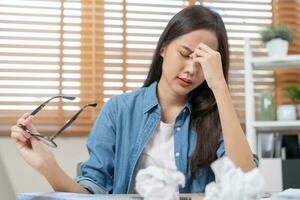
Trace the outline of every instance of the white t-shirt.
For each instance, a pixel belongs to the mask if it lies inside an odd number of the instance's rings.
[[[141,159],[139,165],[139,169],[144,169],[150,166],[154,166],[162,168],[166,168],[175,170],[177,169],[176,167],[174,153],[174,139],[173,130],[174,124],[167,124],[161,121],[158,127],[157,127],[153,136],[146,145],[142,154]]]

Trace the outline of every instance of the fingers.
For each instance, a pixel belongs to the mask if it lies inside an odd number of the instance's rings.
[[[31,144],[33,149],[38,149],[42,147],[46,148],[45,147],[46,145],[35,137],[31,137],[30,140]]]
[[[219,52],[212,49],[210,47],[203,43],[200,43],[195,49],[192,55],[192,58],[194,62],[204,62],[209,59],[212,58],[214,58],[220,56]]]
[[[16,125],[21,124],[25,126],[34,133],[37,132],[37,131],[33,125],[32,122],[34,118],[35,117],[29,114],[30,113],[25,113],[23,116],[18,119],[17,123],[18,124]]]
[[[203,65],[201,64],[205,62],[205,58],[203,57],[195,57],[194,59],[193,57],[193,62],[196,63],[197,63],[201,66]]]
[[[31,136],[31,135],[18,126],[20,124],[24,125],[25,126],[31,125],[33,116],[32,115],[31,117],[29,113],[24,113],[17,121],[17,125],[13,126],[11,128],[11,136],[16,142],[20,142],[25,143],[29,141],[27,141]]]
[[[26,119],[31,115],[28,113],[23,114],[17,121],[17,124],[22,124],[25,125],[23,123],[25,119]]]
[[[199,43],[199,45],[195,48],[198,49],[202,50],[208,53],[212,53],[215,52],[215,51],[205,44],[203,43]]]
[[[200,49],[195,49],[194,54],[193,52],[192,58],[203,57],[205,57],[208,53],[207,52]]]
[[[26,133],[26,132],[16,125],[14,126],[12,126],[11,129],[11,138],[13,138],[16,142],[20,142],[25,143],[27,142],[28,138],[30,138],[30,134]]]
[[[23,122],[23,125],[27,126],[31,126],[32,125],[32,121],[34,117],[35,116],[31,116],[27,117]]]
[[[31,125],[32,119],[35,117],[29,114],[30,113],[26,113],[20,117],[17,121],[17,124],[21,124],[25,126],[29,125],[30,123]]]

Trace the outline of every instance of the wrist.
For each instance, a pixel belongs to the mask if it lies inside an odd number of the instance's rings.
[[[58,164],[55,159],[51,156],[48,157],[44,159],[44,163],[38,170],[47,180],[48,178],[53,176],[60,168]]]
[[[221,81],[220,81],[217,83],[212,85],[210,88],[213,92],[214,93],[219,92],[223,92],[227,90],[228,88],[227,84],[225,80]]]

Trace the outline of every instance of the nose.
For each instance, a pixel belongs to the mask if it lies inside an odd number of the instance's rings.
[[[188,58],[188,60],[185,66],[184,71],[185,73],[194,74],[196,70],[196,66],[197,67],[195,62],[193,62],[193,59],[191,55],[189,60]]]

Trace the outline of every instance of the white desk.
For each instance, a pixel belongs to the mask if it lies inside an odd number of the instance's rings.
[[[86,200],[84,199],[91,200],[142,200],[141,196],[129,194],[131,195],[127,195],[122,194],[104,195],[94,195],[84,194],[70,193],[54,192],[51,192],[47,193],[20,193],[17,195],[17,199],[20,200],[37,200],[35,199],[44,200]],[[203,194],[180,194],[181,200],[203,200],[204,198]]]

